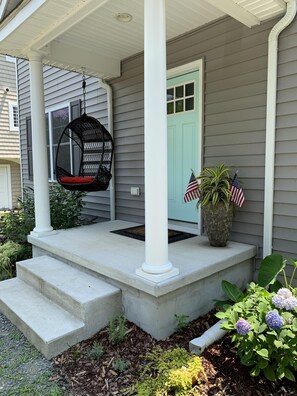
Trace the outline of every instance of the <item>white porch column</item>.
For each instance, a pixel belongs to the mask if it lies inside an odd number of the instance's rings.
[[[145,138],[145,232],[146,236],[145,247],[145,262],[140,269],[136,269],[136,274],[157,283],[178,274],[178,269],[174,268],[168,259],[168,210],[167,177],[167,123],[166,100],[166,34],[165,11],[165,0],[144,0],[144,108],[145,124],[144,128]]]
[[[33,164],[34,191],[35,213],[35,227],[31,234],[37,237],[48,235],[53,233],[53,228],[51,227],[50,216],[49,194],[48,173],[47,146],[45,120],[44,91],[43,78],[43,69],[42,56],[38,53],[32,51],[29,55],[30,75],[31,105],[32,142]]]

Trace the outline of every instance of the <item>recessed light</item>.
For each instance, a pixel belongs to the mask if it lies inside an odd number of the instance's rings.
[[[133,18],[131,14],[127,13],[119,13],[115,16],[116,18],[119,22],[127,23],[130,22]]]

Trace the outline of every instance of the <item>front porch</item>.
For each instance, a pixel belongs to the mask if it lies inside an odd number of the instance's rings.
[[[136,224],[118,220],[59,231],[53,235],[40,238],[29,236],[29,240],[32,244],[34,257],[47,254],[89,273],[120,289],[122,296],[122,308],[124,316],[158,339],[165,338],[174,331],[176,325],[175,314],[188,315],[190,321],[209,311],[213,306],[213,300],[222,297],[221,280],[225,278],[241,287],[253,278],[255,247],[230,241],[226,248],[215,248],[210,246],[206,237],[198,236],[170,244],[169,249],[169,259],[179,270],[179,275],[158,283],[152,282],[136,275],[136,269],[142,266],[145,256],[145,245],[142,241],[114,234],[109,231],[135,226]]]

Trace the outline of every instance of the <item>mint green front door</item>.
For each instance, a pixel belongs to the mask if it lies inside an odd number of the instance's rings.
[[[197,173],[198,165],[198,150],[201,150],[198,146],[198,130],[199,126],[198,121],[198,92],[199,88],[198,83],[198,70],[190,73],[184,74],[167,80],[167,114],[168,136],[168,215],[169,219],[191,222],[197,223],[198,216],[196,208],[196,200],[185,204],[183,198],[191,173],[191,168]]]

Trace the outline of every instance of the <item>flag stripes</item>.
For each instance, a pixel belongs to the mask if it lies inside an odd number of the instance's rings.
[[[193,172],[194,171],[192,171],[190,179],[188,183],[186,191],[184,195],[184,202],[186,203],[191,201],[200,197],[199,185],[197,181]]]

